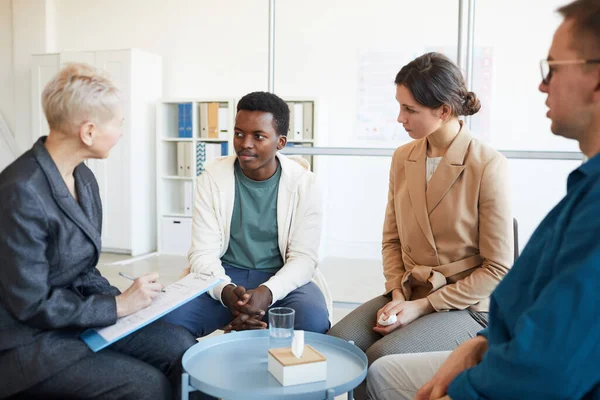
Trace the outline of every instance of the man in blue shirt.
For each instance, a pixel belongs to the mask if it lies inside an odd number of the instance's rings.
[[[548,215],[534,233],[519,259],[492,295],[488,327],[477,336],[461,345],[453,352],[443,352],[387,356],[373,364],[368,374],[368,392],[371,399],[535,399],[600,399],[600,154],[600,24],[600,0],[578,0],[558,10],[565,19],[556,31],[547,60],[541,61],[542,81],[539,90],[547,95],[548,117],[552,120],[551,130],[555,134],[578,141],[581,150],[590,160],[569,175],[567,186],[567,195]]]

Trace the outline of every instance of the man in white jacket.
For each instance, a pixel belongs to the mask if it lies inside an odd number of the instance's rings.
[[[317,267],[321,228],[321,202],[314,175],[304,160],[294,160],[277,152],[286,146],[290,112],[287,104],[276,95],[264,92],[254,92],[243,97],[238,103],[234,134],[235,155],[216,159],[206,165],[205,170],[197,179],[194,204],[192,244],[189,254],[191,272],[224,278],[224,282],[203,295],[164,317],[168,322],[182,325],[198,337],[207,335],[220,328],[227,330],[266,329],[266,312],[271,307],[289,306],[295,310],[295,329],[324,333],[330,328],[331,300],[325,283]]]

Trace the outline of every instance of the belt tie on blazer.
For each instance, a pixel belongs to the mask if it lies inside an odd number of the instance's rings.
[[[408,301],[412,295],[411,279],[431,287],[428,293],[429,294],[439,289],[447,284],[447,278],[478,266],[482,264],[483,258],[478,254],[452,263],[436,266],[432,266],[418,265],[414,264],[412,268],[406,270],[403,275],[402,282],[402,289],[405,297]],[[408,267],[410,265],[404,264]]]

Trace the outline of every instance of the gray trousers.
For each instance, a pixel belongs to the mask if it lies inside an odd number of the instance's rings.
[[[487,313],[480,313],[468,310],[437,312],[423,316],[404,327],[397,329],[385,337],[372,330],[376,323],[376,317],[377,311],[389,302],[390,298],[383,296],[378,296],[360,306],[331,328],[327,334],[347,340],[351,340],[366,353],[370,364],[381,357],[392,354],[418,353],[438,351],[451,351],[463,342],[476,336],[478,332],[487,326]]]
[[[369,369],[367,379],[367,398],[370,400],[412,400],[420,388],[430,380],[451,353],[450,351],[437,352],[392,355],[381,358],[373,363]]]
[[[82,359],[65,369],[59,371],[52,377],[11,398],[17,399],[67,399],[71,398],[84,399],[171,399],[180,397],[181,375],[182,371],[181,358],[187,349],[197,343],[194,337],[184,328],[160,322],[155,322],[124,338],[109,347]]]
[[[444,312],[436,312],[423,316],[404,327],[400,328],[385,336],[380,335],[372,330],[376,323],[377,311],[388,303],[391,299],[386,296],[378,296],[360,306],[331,328],[327,334],[347,340],[351,340],[366,353],[370,365],[380,358],[388,355],[397,354],[436,352],[453,350],[465,341],[476,336],[478,332],[487,326],[487,313],[481,313],[468,310],[459,310]],[[366,399],[366,387],[364,382],[355,389],[355,398],[359,400]]]

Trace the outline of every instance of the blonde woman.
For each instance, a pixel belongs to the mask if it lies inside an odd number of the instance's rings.
[[[367,353],[370,363],[387,354],[426,352],[451,350],[486,326],[490,295],[513,263],[513,230],[509,193],[507,160],[495,150],[473,138],[466,125],[458,116],[475,114],[481,107],[475,93],[467,91],[460,70],[446,57],[437,53],[427,53],[404,66],[396,76],[396,96],[400,109],[398,120],[415,140],[398,148],[394,153],[390,172],[389,193],[384,225],[382,249],[386,293],[360,306],[330,330],[330,334],[352,341]]]
[[[87,328],[111,325],[120,317],[130,314],[150,304],[161,288],[156,273],[140,277],[123,293],[108,283],[96,268],[100,250],[102,211],[97,182],[83,160],[106,158],[123,133],[123,114],[119,90],[107,79],[88,66],[75,64],[63,68],[47,85],[41,98],[50,129],[48,136],[40,138],[33,147],[0,173],[0,377],[0,398],[11,396],[30,398],[139,398],[168,399],[178,392],[181,373],[180,357],[196,341],[185,329],[162,323],[152,324],[94,354],[78,336]]]

